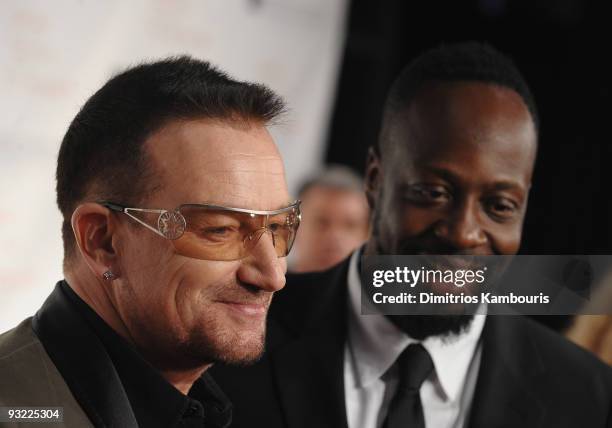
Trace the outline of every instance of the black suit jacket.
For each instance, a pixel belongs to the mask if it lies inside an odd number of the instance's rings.
[[[285,289],[276,294],[270,310],[268,323],[267,350],[262,360],[250,367],[240,368],[217,366],[212,369],[215,378],[234,404],[234,427],[304,428],[347,427],[345,408],[343,376],[344,347],[347,331],[347,283],[348,259],[329,271],[289,276]],[[488,316],[482,334],[482,358],[468,426],[476,428],[519,427],[612,427],[612,370],[593,356],[547,328],[521,316]]]

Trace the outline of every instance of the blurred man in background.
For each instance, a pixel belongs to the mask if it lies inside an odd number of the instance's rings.
[[[369,210],[363,189],[363,180],[348,167],[333,165],[327,167],[311,179],[306,181],[300,188],[298,196],[301,201],[302,220],[296,239],[290,271],[295,272],[322,271],[340,262],[363,243],[367,238],[369,223]]]
[[[287,288],[276,297],[270,313],[268,347],[263,359],[251,368],[239,369],[222,367],[216,372],[235,405],[235,427],[248,427],[255,423],[269,428],[344,427],[352,428],[541,427],[609,427],[612,422],[612,370],[587,352],[526,317],[470,315],[414,316],[361,315],[360,256],[404,254],[515,255],[519,250],[536,154],[539,124],[534,100],[520,72],[508,58],[487,45],[467,43],[444,46],[424,53],[400,73],[387,98],[379,141],[370,151],[367,163],[366,192],[371,210],[372,233],[365,247],[332,269],[317,273],[289,275]],[[260,388],[260,394],[251,394],[245,385],[248,381]]]
[[[60,149],[57,166],[57,203],[63,215],[64,267],[65,281],[60,281],[36,315],[0,337],[0,406],[62,406],[64,427],[227,427],[231,420],[231,405],[207,371],[214,362],[245,364],[257,360],[263,351],[266,315],[273,293],[285,286],[286,256],[291,248],[299,220],[299,204],[289,202],[282,159],[265,126],[283,111],[283,101],[265,86],[233,80],[209,64],[186,56],[134,67],[112,78],[87,101],[68,129]]]

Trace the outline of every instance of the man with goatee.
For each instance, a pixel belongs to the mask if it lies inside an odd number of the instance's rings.
[[[509,59],[487,45],[467,43],[441,47],[423,54],[399,75],[387,98],[379,141],[370,151],[366,171],[366,193],[372,212],[372,235],[366,245],[343,262],[326,272],[289,276],[287,288],[279,294],[271,306],[267,354],[256,366],[246,369],[222,369],[216,373],[235,405],[235,426],[344,428],[545,427],[612,427],[612,372],[603,363],[558,335],[521,316],[450,315],[440,316],[405,316],[361,315],[360,257],[364,255],[425,254],[512,255],[518,253],[537,149],[538,121],[534,100],[521,74]],[[258,385],[257,395],[246,385]]]

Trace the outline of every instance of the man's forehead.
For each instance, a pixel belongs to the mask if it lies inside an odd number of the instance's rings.
[[[412,158],[444,156],[454,145],[466,150],[486,151],[492,149],[492,145],[509,152],[516,151],[525,151],[534,156],[536,145],[536,133],[534,124],[530,114],[520,95],[510,89],[491,84],[476,82],[460,82],[456,83],[440,83],[426,86],[407,107],[397,112],[387,124],[386,139],[383,149],[383,159],[405,161],[406,157]]]
[[[222,123],[210,123],[202,120],[189,123],[175,123],[163,129],[147,141],[152,165],[164,187],[173,188],[176,193],[176,199],[190,198],[189,202],[212,203],[221,205],[265,210],[279,208],[286,205],[288,200],[282,160],[267,130],[262,126],[240,127],[236,128]],[[266,190],[267,198],[256,199]]]
[[[145,143],[145,147],[151,155],[162,160],[167,160],[197,157],[206,163],[213,163],[220,159],[238,155],[249,156],[278,157],[278,151],[271,137],[264,124],[257,122],[235,122],[213,119],[198,119],[194,120],[176,120],[168,123],[148,138]]]

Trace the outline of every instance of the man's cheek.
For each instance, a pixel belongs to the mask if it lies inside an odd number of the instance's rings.
[[[398,221],[399,223],[395,230],[397,231],[401,231],[402,235],[408,237],[420,235],[435,224],[442,219],[442,216],[438,213],[430,209],[426,209],[422,207],[408,206],[404,206]]]
[[[287,272],[287,261],[286,257],[282,257],[284,258],[279,258],[279,264],[282,271],[285,275]]]
[[[520,247],[522,235],[522,224],[520,225],[509,225],[507,226],[501,225],[497,228],[488,232],[489,235],[492,242],[493,252],[499,254],[516,254]]]

